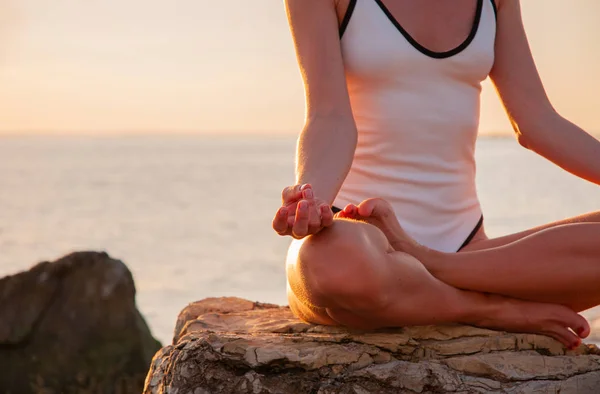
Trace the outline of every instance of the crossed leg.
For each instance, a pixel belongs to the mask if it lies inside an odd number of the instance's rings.
[[[302,241],[294,241],[289,251],[287,264],[288,294],[291,309],[299,318],[318,324],[338,324],[359,328],[369,328],[450,323],[461,323],[516,332],[532,332],[552,336],[569,347],[576,347],[580,342],[579,338],[589,335],[589,326],[585,320],[571,309],[561,305],[513,299],[509,297],[456,288],[437,278],[429,272],[428,267],[416,258],[397,249],[390,240],[390,236],[379,228],[363,222],[343,220],[336,220],[333,226]]]
[[[435,252],[411,243],[405,243],[407,252],[419,259],[435,277],[453,286],[468,290],[489,292],[531,301],[554,303],[565,305],[578,312],[600,304],[600,213],[592,213],[524,232],[495,239],[479,241],[465,248],[460,253],[450,254]]]
[[[462,289],[502,295],[531,301],[562,304],[578,312],[600,304],[600,229],[600,213],[592,213],[517,234],[493,240],[481,240],[460,253],[443,253],[431,250],[418,244],[408,237],[398,222],[390,205],[382,199],[369,199],[349,211],[347,207],[342,213],[350,212],[354,216],[375,224],[382,229],[395,248],[417,258],[433,276],[452,286]]]

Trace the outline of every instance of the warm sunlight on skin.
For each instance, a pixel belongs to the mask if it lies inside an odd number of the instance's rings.
[[[225,2],[182,0],[175,3],[153,0],[85,2],[74,0],[55,2],[40,2],[36,0],[0,0],[0,133],[51,132],[59,133],[240,131],[297,133],[302,125],[304,114],[303,90],[281,1],[254,1],[232,0]],[[594,17],[600,14],[600,4],[595,0],[581,0],[567,3],[563,0],[522,0],[525,24],[539,69],[553,103],[562,114],[591,132],[600,131],[596,94],[600,91],[600,47],[596,45],[600,32]],[[483,98],[481,131],[486,132],[505,131],[511,129],[492,88],[486,82]]]

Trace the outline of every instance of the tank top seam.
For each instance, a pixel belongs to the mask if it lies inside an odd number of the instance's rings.
[[[416,49],[423,54],[429,57],[437,59],[442,59],[449,58],[458,54],[467,48],[475,38],[479,29],[483,12],[483,4],[484,0],[478,0],[474,18],[470,32],[466,39],[463,42],[453,49],[441,52],[433,51],[421,45],[406,31],[381,0],[373,0],[379,7],[388,19],[408,42]]]
[[[339,35],[340,39],[342,38],[346,30],[351,19],[353,13],[356,6],[357,0],[350,0],[349,4],[339,28]]]

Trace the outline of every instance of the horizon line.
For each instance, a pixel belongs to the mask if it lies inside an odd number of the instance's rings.
[[[128,130],[110,130],[106,131],[94,130],[75,131],[71,130],[17,130],[0,130],[0,137],[8,136],[12,137],[25,136],[123,136],[182,135],[257,135],[298,135],[301,130],[289,130],[284,129],[280,130],[219,130],[187,130],[183,129],[175,130],[138,130],[134,129]],[[487,136],[512,136],[513,132],[495,130],[497,131],[480,131],[478,135]]]
[[[285,137],[298,136],[300,131],[283,130],[279,131],[271,130],[181,130],[123,130],[119,131],[115,130],[105,131],[92,130],[88,131],[68,131],[46,130],[13,131],[7,130],[0,130],[0,138],[31,137],[136,137],[167,136],[180,137],[184,136],[188,137],[193,136],[260,136]],[[514,138],[514,133],[511,131],[505,131],[496,130],[492,131],[480,131],[477,137],[490,138]],[[592,131],[587,132],[595,138],[600,138],[600,132]]]

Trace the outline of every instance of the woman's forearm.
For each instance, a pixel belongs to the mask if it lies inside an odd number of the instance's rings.
[[[323,117],[309,120],[299,138],[297,147],[296,174],[297,184],[311,183],[315,196],[332,204],[351,166],[357,142],[357,131],[353,119],[345,117]]]
[[[537,125],[535,130],[528,131],[524,129],[524,146],[549,160],[569,172],[579,177],[600,185],[600,141],[569,121],[556,114],[547,118],[547,120]]]

